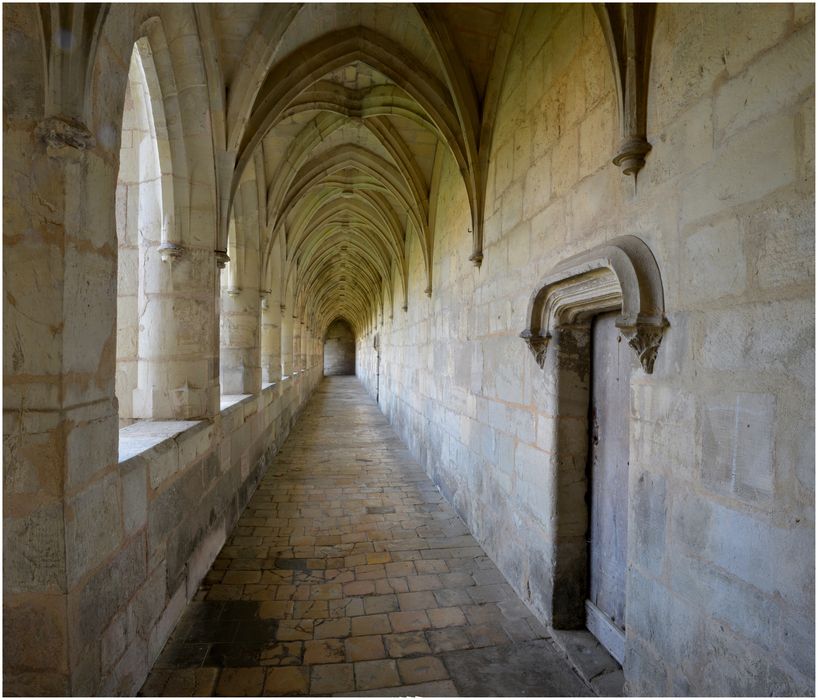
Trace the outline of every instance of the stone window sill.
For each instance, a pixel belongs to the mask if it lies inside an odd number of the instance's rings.
[[[119,430],[119,460],[120,464],[152,450],[166,441],[174,439],[183,433],[191,431],[198,426],[207,424],[207,421],[152,421],[147,420],[136,422]]]
[[[253,394],[239,394],[229,395],[225,394],[221,396],[220,403],[220,410],[223,412],[242,402],[247,399],[252,398]]]

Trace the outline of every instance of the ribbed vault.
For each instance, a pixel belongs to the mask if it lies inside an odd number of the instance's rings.
[[[472,209],[473,258],[478,265],[482,257],[483,176],[479,156],[491,140],[481,135],[481,121],[494,110],[483,97],[499,87],[505,59],[500,38],[504,28],[517,26],[518,9],[476,5],[453,15],[425,6],[324,6],[318,23],[315,8],[308,5],[262,6],[254,13],[244,9],[240,24],[244,32],[221,33],[219,28],[226,20],[217,12],[212,20],[218,34],[222,78],[227,84],[225,138],[227,158],[219,168],[222,206],[219,249],[229,251],[245,249],[244,237],[259,248],[260,290],[272,290],[288,316],[301,320],[320,339],[333,319],[345,318],[358,333],[381,314],[392,314],[408,305],[408,244],[412,240],[423,257],[426,294],[432,294],[434,174],[444,156],[455,159]],[[472,43],[452,29],[462,25],[468,32],[485,34],[478,50],[463,50]],[[236,294],[243,283],[233,262],[230,287]]]

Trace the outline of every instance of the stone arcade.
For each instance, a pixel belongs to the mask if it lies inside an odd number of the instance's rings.
[[[370,693],[378,695],[519,694],[814,695],[814,6],[809,4],[669,5],[633,4],[102,4],[4,4],[4,312],[3,692],[10,695]]]

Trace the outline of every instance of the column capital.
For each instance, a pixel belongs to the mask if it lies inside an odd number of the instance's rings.
[[[229,261],[230,263],[230,258],[226,251],[216,250],[214,252],[217,267],[220,269],[224,269]]]
[[[174,261],[178,260],[184,254],[184,248],[176,243],[166,242],[160,245],[157,249],[163,262]]]

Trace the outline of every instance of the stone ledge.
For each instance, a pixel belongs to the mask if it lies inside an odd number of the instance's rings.
[[[220,397],[220,413],[227,413],[237,408],[241,404],[253,398],[252,394],[225,394]]]
[[[166,442],[177,438],[184,433],[192,433],[209,425],[208,421],[201,420],[197,421],[141,421],[119,429],[119,464],[124,463],[137,456],[143,455]]]

